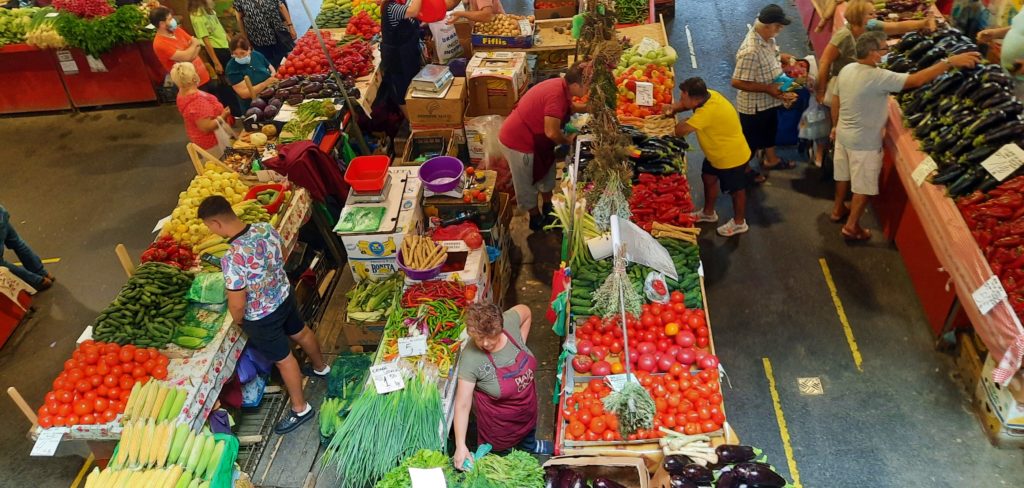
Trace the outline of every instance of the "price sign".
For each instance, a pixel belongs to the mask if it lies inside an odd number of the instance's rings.
[[[412,488],[446,488],[446,481],[441,467],[428,469],[415,468],[409,467],[409,471]]]
[[[918,187],[922,186],[928,176],[938,169],[935,161],[929,156],[919,164],[912,174],[912,179]]]
[[[520,19],[518,23],[522,36],[531,36],[533,33],[533,29],[532,25],[529,21],[525,19]]]
[[[659,43],[645,36],[640,42],[637,47],[637,54],[644,56],[648,53],[661,47]]]
[[[52,12],[47,14],[43,17],[48,18],[53,18],[58,16],[60,14],[56,12]]]
[[[616,374],[614,375],[608,375],[607,380],[610,384],[612,389],[615,391],[619,391],[623,388],[626,383],[628,378],[627,374]],[[636,380],[635,376],[633,376],[633,380]]]
[[[396,363],[386,363],[377,365],[371,366],[370,371],[374,385],[378,394],[384,394],[403,389],[405,387],[404,380]]]
[[[1001,182],[1024,164],[1024,151],[1015,143],[1010,143],[1005,145],[982,162],[982,166],[994,177]]]
[[[29,455],[38,457],[49,456],[53,456],[59,445],[64,434],[70,430],[66,428],[52,428],[41,431]]]
[[[403,357],[420,356],[426,354],[427,350],[426,335],[419,335],[421,336],[400,338],[399,337],[398,342],[399,357]]]
[[[642,106],[651,106],[654,104],[653,89],[653,84],[649,82],[638,82],[635,83],[636,86],[635,91],[635,100],[637,105]]]
[[[79,71],[76,63],[69,50],[59,50],[55,52],[57,54],[59,63],[63,72],[70,75],[79,73]]]
[[[705,276],[704,271],[703,263],[701,262],[699,262],[698,273],[699,277],[703,278]]]
[[[992,276],[976,290],[971,294],[979,310],[982,314],[986,314],[999,303],[1008,297],[997,276]]]

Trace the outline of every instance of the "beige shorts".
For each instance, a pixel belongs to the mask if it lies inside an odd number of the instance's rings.
[[[873,196],[879,194],[878,183],[883,160],[881,149],[877,150],[863,151],[847,149],[841,144],[836,141],[834,155],[834,181],[850,181],[852,193]]]
[[[533,183],[533,165],[534,155],[529,153],[522,153],[509,148],[502,144],[502,152],[508,164],[519,208],[527,211],[538,207],[538,194],[552,192],[555,185],[555,175],[556,165],[552,164],[547,174],[537,183]]]

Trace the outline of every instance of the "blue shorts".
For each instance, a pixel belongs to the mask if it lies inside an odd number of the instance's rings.
[[[274,311],[262,318],[254,321],[243,320],[242,329],[247,334],[249,342],[261,352],[270,360],[276,362],[283,360],[290,354],[290,337],[302,331],[305,326],[304,322],[299,312],[293,294],[289,294],[288,298]]]

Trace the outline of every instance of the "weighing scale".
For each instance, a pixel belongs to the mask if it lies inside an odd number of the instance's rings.
[[[351,189],[345,203],[345,206],[340,215],[338,221],[343,222],[347,214],[357,208],[384,207],[385,210],[377,230],[364,230],[347,232],[335,230],[340,234],[362,234],[387,231],[395,228],[402,204],[404,194],[409,177],[407,173],[396,173],[394,169],[389,169],[389,173],[380,192],[372,193],[356,192]]]
[[[346,202],[346,206],[370,203],[379,203],[387,199],[391,188],[392,176],[389,171],[381,190],[378,192],[358,192],[351,187]]]

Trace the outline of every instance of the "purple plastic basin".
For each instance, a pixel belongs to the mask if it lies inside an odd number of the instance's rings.
[[[439,275],[440,271],[444,264],[444,262],[434,268],[426,270],[414,270],[407,267],[404,262],[401,249],[398,250],[397,258],[398,267],[403,270],[410,279],[420,281],[424,281],[432,279]]]
[[[449,156],[439,156],[430,159],[419,167],[418,174],[425,188],[436,193],[442,193],[450,191],[457,187],[463,175],[464,167],[461,161],[457,158]]]

